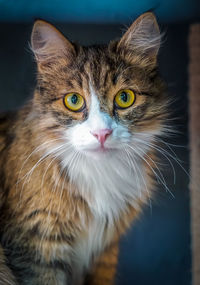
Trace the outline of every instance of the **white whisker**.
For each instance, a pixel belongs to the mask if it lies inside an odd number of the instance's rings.
[[[145,158],[144,155],[140,155],[139,152],[136,152],[137,155],[149,166],[155,176],[158,180],[164,187],[172,196],[174,198],[175,198],[174,196],[168,187],[165,181],[164,179],[164,182],[162,178],[161,180],[161,178],[156,172],[150,164]],[[134,150],[134,148],[136,149],[139,147],[137,146],[135,144],[133,149],[129,144],[128,146]]]
[[[141,177],[143,182],[148,196],[149,202],[149,204],[151,212],[152,214],[152,206],[151,199],[149,191],[147,187],[147,184],[142,173],[141,169],[138,167],[133,154],[132,156],[131,153],[135,153],[133,152],[130,153],[126,146],[124,146],[124,149],[125,151],[128,155],[129,156],[128,159],[131,163],[131,165],[132,165],[134,169],[136,174],[137,180],[136,185],[137,183],[137,188],[140,189],[140,197],[141,195],[141,186],[139,182],[139,179],[137,171],[138,170],[139,173]],[[134,161],[134,162],[131,161],[131,157]],[[137,170],[136,169],[137,167]]]

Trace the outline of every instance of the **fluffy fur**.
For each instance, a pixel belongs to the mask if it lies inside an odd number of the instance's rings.
[[[155,17],[150,13],[146,13],[137,19],[119,41],[112,42],[106,46],[98,46],[82,47],[71,43],[51,25],[43,21],[37,21],[34,26],[31,41],[38,67],[37,84],[33,99],[15,114],[2,116],[0,124],[0,138],[1,142],[0,155],[0,194],[1,200],[0,231],[0,239],[2,247],[0,266],[0,284],[47,285],[113,284],[117,261],[119,238],[138,215],[142,207],[151,196],[154,185],[155,149],[156,137],[165,131],[166,106],[167,102],[163,84],[158,73],[156,59],[160,43],[160,33]],[[85,107],[80,113],[68,110],[63,103],[64,95],[71,92],[77,92],[85,98]],[[117,109],[115,103],[115,96],[119,90],[128,89],[134,90],[136,97],[134,104],[126,109]],[[106,140],[103,148],[92,133],[100,129],[109,129],[113,131]]]

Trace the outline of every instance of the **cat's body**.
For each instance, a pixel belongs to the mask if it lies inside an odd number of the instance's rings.
[[[152,147],[156,136],[162,133],[166,107],[166,99],[163,93],[163,84],[158,75],[156,65],[156,57],[159,46],[159,30],[152,14],[147,13],[135,23],[119,42],[114,42],[107,46],[90,47],[86,48],[74,46],[69,42],[50,25],[42,21],[36,22],[32,36],[32,47],[38,63],[38,82],[33,99],[13,117],[2,117],[0,123],[0,183],[1,212],[0,216],[1,242],[4,253],[2,265],[0,264],[0,284],[41,285],[77,285],[84,284],[113,284],[118,252],[118,241],[120,236],[137,216],[142,206],[150,198],[153,187],[154,148]],[[7,275],[10,283],[4,281]],[[130,42],[133,37],[133,48]],[[82,103],[79,108],[75,105]],[[7,264],[8,271],[4,270]]]

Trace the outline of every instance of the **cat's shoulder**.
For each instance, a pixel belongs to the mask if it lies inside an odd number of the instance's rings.
[[[12,112],[12,111],[10,112],[0,113],[0,151],[1,151],[10,144],[10,141],[12,140],[13,134],[12,136],[13,131],[13,127],[15,124],[16,116],[16,112]]]
[[[12,123],[10,122],[14,120],[16,116],[16,112],[10,111],[6,112],[0,113],[0,130],[6,130],[9,126],[9,124]]]

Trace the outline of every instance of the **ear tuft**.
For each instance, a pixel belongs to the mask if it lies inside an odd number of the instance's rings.
[[[39,63],[51,61],[51,60],[56,58],[60,56],[67,55],[74,53],[74,49],[72,44],[52,25],[42,20],[37,20],[34,25],[33,28],[31,38],[31,46],[36,58],[36,59]]]
[[[153,13],[149,12],[148,12],[138,17],[140,18],[136,19],[127,31],[123,36],[119,42],[118,47],[119,48],[138,51],[138,52],[150,57],[155,58],[157,55],[160,46],[161,38],[161,37],[158,25],[155,17]]]

